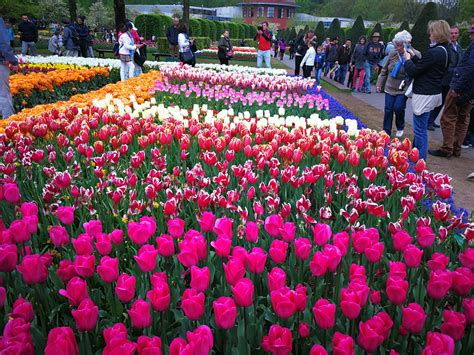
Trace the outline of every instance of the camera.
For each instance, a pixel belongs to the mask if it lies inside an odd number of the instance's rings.
[[[261,31],[263,31],[263,27],[262,26],[258,26],[257,29]]]
[[[405,89],[406,84],[405,80],[402,80],[399,86],[399,90],[404,90],[404,87]]]

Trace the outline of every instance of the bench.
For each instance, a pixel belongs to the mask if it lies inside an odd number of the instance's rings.
[[[93,49],[98,52],[98,56],[99,58],[103,58],[105,57],[105,53],[113,53],[113,49]]]
[[[160,53],[159,52],[151,54],[154,56],[155,60],[155,61],[159,61],[160,59],[160,57],[173,57],[173,55],[169,53]]]

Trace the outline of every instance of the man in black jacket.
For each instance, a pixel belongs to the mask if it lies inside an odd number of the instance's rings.
[[[340,65],[339,66],[339,69],[336,74],[336,79],[339,83],[344,84],[348,69],[348,66],[351,58],[352,50],[352,43],[350,39],[347,39],[344,45],[338,48],[336,64]]]
[[[440,127],[435,121],[444,105],[450,86],[451,79],[452,79],[454,70],[460,62],[463,54],[462,49],[458,42],[460,34],[459,28],[456,26],[451,26],[450,33],[451,34],[450,43],[448,47],[449,59],[449,66],[447,72],[443,78],[442,83],[442,102],[443,104],[434,109],[431,114],[428,126],[428,130],[432,131]]]
[[[35,56],[37,55],[36,44],[38,40],[38,30],[36,26],[28,17],[26,14],[21,17],[22,20],[18,27],[18,31],[20,34],[20,40],[22,44],[22,52],[21,50],[23,56],[27,55],[29,48],[30,50],[30,55]]]
[[[173,19],[173,23],[167,30],[166,36],[168,40],[170,51],[173,56],[177,57],[178,53],[178,33],[179,35],[178,29],[180,21],[178,17],[174,16]]]

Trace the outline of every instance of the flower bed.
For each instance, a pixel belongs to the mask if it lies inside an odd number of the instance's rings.
[[[232,58],[238,60],[256,60],[257,52],[256,48],[250,47],[233,47],[233,52],[234,54]],[[199,50],[195,53],[199,57],[210,57],[217,58],[218,51],[218,47],[211,47],[211,48]]]
[[[86,97],[82,108],[69,103],[40,110],[36,117],[15,117],[0,137],[0,212],[0,272],[4,273],[0,297],[6,315],[1,348],[4,352],[97,353],[240,354],[270,352],[275,354],[374,353],[471,353],[474,304],[472,296],[474,260],[474,228],[452,214],[448,202],[452,189],[448,176],[429,172],[408,140],[390,142],[388,135],[365,129],[358,132],[356,121],[339,119],[318,120],[314,115],[298,122],[286,112],[267,118],[231,110],[216,111],[195,103],[189,108],[159,103],[148,90],[159,77],[152,72]],[[430,199],[431,211],[423,205]]]

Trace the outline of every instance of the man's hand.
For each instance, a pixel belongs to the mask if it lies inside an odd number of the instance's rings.
[[[257,33],[261,35],[263,34],[263,31],[261,30],[257,30]]]
[[[376,92],[379,93],[381,93],[381,87],[377,86],[376,88]]]

